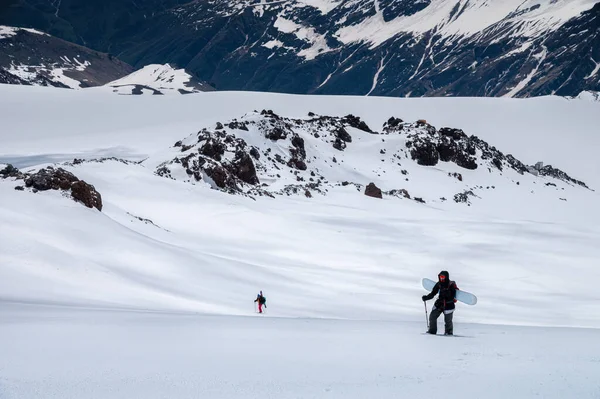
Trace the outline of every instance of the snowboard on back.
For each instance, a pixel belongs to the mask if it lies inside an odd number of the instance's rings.
[[[470,305],[475,305],[477,302],[477,297],[471,293],[458,289],[456,292],[456,299],[461,302]],[[436,283],[436,282],[432,280],[427,278],[422,278],[422,284],[425,289],[431,292]]]

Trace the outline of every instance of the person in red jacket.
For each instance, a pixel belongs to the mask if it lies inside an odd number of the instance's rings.
[[[449,279],[449,273],[446,271],[441,271],[438,275],[438,281],[433,288],[430,294],[422,296],[422,300],[425,301],[432,299],[437,294],[439,294],[429,318],[429,329],[426,333],[433,334],[437,334],[437,320],[442,313],[444,314],[445,328],[445,335],[453,335],[453,315],[455,308],[457,284]]]
[[[262,310],[262,306],[265,306],[266,309],[266,299],[263,295],[262,291],[261,290],[254,302],[256,302],[258,303],[258,307],[259,313],[263,313]]]

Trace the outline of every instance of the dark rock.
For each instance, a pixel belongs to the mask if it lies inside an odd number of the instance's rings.
[[[503,170],[502,161],[498,158],[494,158],[492,161],[492,163],[495,167],[501,171]]]
[[[348,186],[350,183],[347,181],[345,181],[340,184],[343,186]]]
[[[266,138],[267,138],[274,141],[285,139],[287,136],[286,132],[280,127],[276,126],[266,133]]]
[[[385,149],[381,149],[380,152],[380,154],[384,155],[385,153],[386,155],[386,150]]]
[[[306,157],[306,155],[304,139],[299,136],[295,133],[291,141],[291,142],[294,147],[295,148],[291,150],[292,157],[296,158],[299,160],[304,160]]]
[[[413,146],[410,151],[412,159],[417,161],[418,165],[429,166],[434,166],[438,163],[439,159],[439,154],[435,146],[430,142],[422,142],[417,146]]]
[[[292,158],[288,161],[287,165],[296,169],[304,171],[307,170],[307,166],[305,162],[302,160],[296,158]]]
[[[227,187],[230,180],[227,172],[222,166],[213,163],[203,168],[205,172],[214,182],[217,187],[223,189]]]
[[[89,208],[95,208],[101,211],[103,206],[102,203],[102,199],[100,194],[93,186],[89,184],[84,181],[79,180],[72,184],[71,189],[71,194],[74,199],[79,201]]]
[[[314,117],[315,115],[315,113],[311,112],[309,112],[308,115],[310,117]]]
[[[265,110],[263,109],[260,114],[264,116],[268,116],[273,117],[277,119],[280,117],[271,110]]]
[[[341,139],[338,138],[337,137],[333,143],[333,148],[334,148],[339,151],[344,151],[344,150],[346,147],[346,142]]]
[[[250,184],[255,185],[259,183],[254,164],[251,158],[248,153],[242,151],[238,151],[235,158],[231,164],[232,169],[232,173],[238,178],[244,182]]]
[[[239,122],[235,120],[226,125],[231,129],[233,130],[237,129],[238,130],[248,131],[247,122]]]
[[[395,189],[385,193],[388,195],[407,198],[407,199],[411,199],[411,197],[407,190],[405,189]]]
[[[252,157],[257,160],[261,159],[260,158],[260,154],[257,148],[256,147],[252,147],[249,152]]]
[[[9,178],[9,177],[22,179],[24,175],[16,168],[12,165],[8,164],[4,169],[0,170],[0,177],[5,178]]]
[[[364,194],[371,197],[382,199],[383,197],[381,189],[379,189],[374,183],[370,183],[366,186]]]
[[[182,141],[177,141],[174,145],[174,147],[181,147],[182,145]]]
[[[221,122],[217,122],[216,125],[215,130],[220,130],[224,129],[224,127],[222,123]]]
[[[14,189],[18,191],[24,191],[24,187],[22,186],[16,186]]]
[[[396,128],[401,125],[404,121],[402,119],[394,117],[390,117],[386,123],[384,127],[386,126],[392,128]]]
[[[422,198],[420,197],[414,197],[414,199],[416,202],[423,203],[423,204],[427,202]]]
[[[455,162],[458,166],[471,170],[475,170],[478,166],[475,159],[462,152],[460,152],[456,154],[456,157]]]
[[[457,129],[445,127],[444,127],[439,130],[439,133],[443,136],[449,137],[456,141],[464,139],[468,139],[467,135],[461,129]]]
[[[336,138],[336,139],[333,144],[333,148],[338,149],[336,150],[343,151],[346,147],[346,142],[340,139],[341,138]]]
[[[350,126],[369,133],[374,133],[364,121],[361,121],[360,117],[355,116],[351,114],[349,114],[342,119],[342,122],[346,123]]]
[[[218,161],[220,161],[225,152],[226,148],[225,144],[213,138],[209,138],[202,146],[198,152],[203,155]]]
[[[84,161],[83,159],[79,159],[75,158],[72,163],[74,165],[79,165],[83,163]]]
[[[469,197],[474,197],[475,195],[472,190],[467,190],[462,193],[455,194],[454,197],[454,201],[457,203],[468,203],[470,202]]]
[[[181,148],[181,152],[185,152],[188,151],[194,147],[190,145],[182,145]]]
[[[462,174],[458,173],[448,173],[449,178],[450,177],[453,177],[457,179],[462,182],[463,180]]]
[[[336,157],[333,157],[332,160],[334,163],[337,163],[337,161]]]
[[[352,138],[350,134],[342,127],[340,127],[333,132],[336,137],[337,138],[347,143],[348,143],[352,142]]]
[[[69,172],[61,168],[55,169],[52,167],[47,167],[46,169],[42,169],[28,177],[25,181],[26,187],[31,187],[40,191],[51,190],[49,189],[59,190],[57,189],[67,190],[71,188],[71,184],[79,180],[79,179]]]
[[[312,198],[312,195],[310,191],[308,190],[305,191],[305,196],[308,198]]]
[[[455,143],[449,142],[441,142],[437,147],[437,152],[438,150],[440,160],[444,162],[450,162],[455,159],[456,155],[459,150]]]

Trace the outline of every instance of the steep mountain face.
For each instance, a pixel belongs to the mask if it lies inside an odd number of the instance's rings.
[[[0,83],[51,86],[67,88],[82,88],[102,85],[121,77],[129,74],[133,71],[133,67],[113,57],[54,37],[38,31],[4,26],[0,26]]]
[[[236,89],[303,93],[405,96],[513,96],[522,97],[550,94],[575,96],[583,90],[600,90],[600,5],[594,0],[417,0],[352,0],[252,1],[248,0],[195,2],[151,0],[132,2],[64,0],[60,2],[50,1],[14,0],[0,15],[0,22],[19,23],[38,28],[112,53],[137,67],[155,63],[170,63],[187,69],[219,90]],[[93,11],[95,23],[87,23]]]

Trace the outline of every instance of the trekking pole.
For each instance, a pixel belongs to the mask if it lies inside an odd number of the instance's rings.
[[[427,310],[426,302],[425,301],[423,302],[424,304],[426,316],[427,328],[429,329],[428,311]]]

